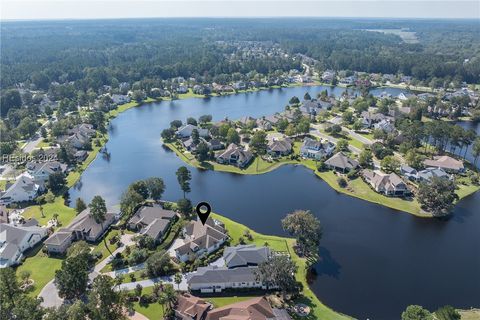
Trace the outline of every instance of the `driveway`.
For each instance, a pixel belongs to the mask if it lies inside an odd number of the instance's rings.
[[[41,304],[44,307],[58,307],[62,305],[63,303],[63,299],[59,297],[58,292],[58,291],[55,285],[54,280],[52,280],[46,284],[42,289],[39,295],[43,300]]]
[[[165,276],[149,279],[133,282],[128,283],[124,283],[117,287],[116,286],[116,290],[134,290],[139,283],[142,287],[150,287],[160,283],[169,284],[173,285],[174,289],[177,290],[187,291],[188,287],[186,278],[186,274],[182,274],[182,281],[178,287],[174,280],[174,276]]]
[[[185,244],[185,243],[184,239],[178,238],[177,239],[176,238],[170,247],[169,246],[168,252],[171,258],[176,257],[175,250],[176,249]]]
[[[133,234],[125,234],[123,235],[122,235],[120,240],[123,244],[121,247],[112,252],[112,255],[110,255],[105,259],[103,260],[94,267],[94,271],[98,273],[101,273],[101,271],[108,263],[112,261],[117,253],[121,253],[125,250],[127,246],[130,246],[134,244],[133,238],[136,236]]]

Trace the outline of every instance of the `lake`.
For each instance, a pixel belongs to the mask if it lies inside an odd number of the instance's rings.
[[[264,175],[248,176],[192,169],[192,191],[188,196],[193,202],[208,201],[213,210],[266,234],[284,235],[279,219],[295,209],[309,209],[321,220],[324,231],[320,252],[322,259],[316,266],[318,275],[311,288],[325,304],[336,310],[361,319],[398,319],[403,309],[410,304],[419,304],[431,309],[447,304],[463,308],[480,307],[480,216],[477,211],[480,205],[480,192],[461,201],[449,219],[423,219],[338,193],[307,169],[300,166],[285,166]],[[175,177],[175,170],[184,163],[172,152],[161,146],[160,133],[172,120],[211,114],[215,122],[224,118],[237,119],[243,116],[259,117],[282,111],[290,98],[295,95],[301,98],[307,90],[312,97],[325,88],[339,96],[345,89],[325,87],[293,87],[206,99],[191,99],[149,104],[126,111],[113,120],[110,129],[110,139],[106,146],[111,155],[108,160],[99,155],[83,174],[81,180],[70,192],[72,203],[78,196],[89,202],[97,194],[105,198],[109,205],[117,204],[121,194],[131,182],[153,176],[162,177],[168,187],[163,198],[175,201],[183,196]],[[378,89],[374,94],[386,91],[394,95],[400,93],[400,89]]]

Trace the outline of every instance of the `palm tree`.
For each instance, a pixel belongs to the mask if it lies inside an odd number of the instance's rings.
[[[180,273],[176,273],[174,276],[174,281],[177,285],[177,289],[179,290],[179,286],[182,281],[182,274]]]
[[[165,305],[167,302],[167,298],[164,292],[160,293],[160,294],[157,300],[157,301],[162,307],[162,313],[165,314]]]
[[[88,207],[89,207],[90,211],[90,215],[95,221],[95,222],[100,224],[103,231],[103,223],[105,222],[106,218],[107,210],[105,201],[102,197],[97,195],[92,200]],[[103,237],[103,241],[106,248],[108,252],[112,255],[112,253],[108,246],[106,242],[106,237]]]
[[[168,309],[173,309],[174,306],[176,301],[176,294],[174,288],[173,290],[173,286],[167,285],[169,286],[166,286],[163,293],[165,297],[165,301],[168,307]]]

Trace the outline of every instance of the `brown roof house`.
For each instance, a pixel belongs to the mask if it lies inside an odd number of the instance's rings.
[[[357,168],[359,164],[358,161],[355,160],[348,157],[341,152],[338,152],[330,158],[329,159],[325,161],[325,165],[330,168],[344,173]]]
[[[203,320],[207,317],[207,313],[212,307],[212,305],[204,300],[186,293],[178,296],[176,305],[174,309],[176,319],[183,320]]]
[[[176,256],[181,262],[191,261],[198,257],[212,253],[221,247],[228,238],[225,227],[220,221],[213,219],[209,217],[204,226],[200,220],[192,221],[183,228],[183,235],[185,239],[185,244],[175,249]]]
[[[268,143],[267,148],[267,152],[271,155],[276,157],[283,156],[290,154],[292,151],[292,142],[290,139],[286,138],[286,139],[277,140],[273,140]]]
[[[140,207],[130,219],[128,223],[128,228],[134,230],[139,232],[139,233],[147,235],[154,239],[157,243],[165,235],[172,222],[176,219],[177,215],[174,211],[164,209],[160,206],[156,205],[154,206],[144,206]]]
[[[228,164],[236,166],[242,168],[247,166],[253,158],[253,154],[250,151],[242,149],[244,148],[233,143],[231,143],[226,150],[220,153],[216,158],[216,162],[223,164]]]
[[[107,212],[105,221],[101,224],[96,222],[90,214],[90,209],[87,208],[75,217],[71,223],[65,228],[60,229],[51,235],[44,243],[48,252],[51,253],[57,253],[64,254],[73,241],[84,240],[88,242],[96,242],[101,238],[109,227],[116,219],[116,214],[112,212]]]
[[[374,190],[379,193],[390,196],[404,196],[410,193],[410,191],[405,183],[397,174],[393,173],[387,174],[379,171],[365,170],[363,172],[363,176],[366,182],[369,183]]]
[[[463,172],[465,169],[462,161],[457,160],[449,156],[443,155],[445,156],[434,156],[433,159],[428,159],[424,160],[424,165],[427,167],[431,167],[440,168],[448,172],[455,172],[453,173]]]
[[[291,318],[284,315],[280,315],[279,310],[272,309],[265,297],[257,297],[251,299],[228,305],[220,308],[216,308],[208,312],[206,320],[278,320],[283,319],[287,320]]]

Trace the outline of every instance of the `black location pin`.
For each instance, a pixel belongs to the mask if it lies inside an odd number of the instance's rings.
[[[204,226],[211,212],[211,206],[206,202],[201,202],[197,204],[196,208],[196,212],[201,221]]]

